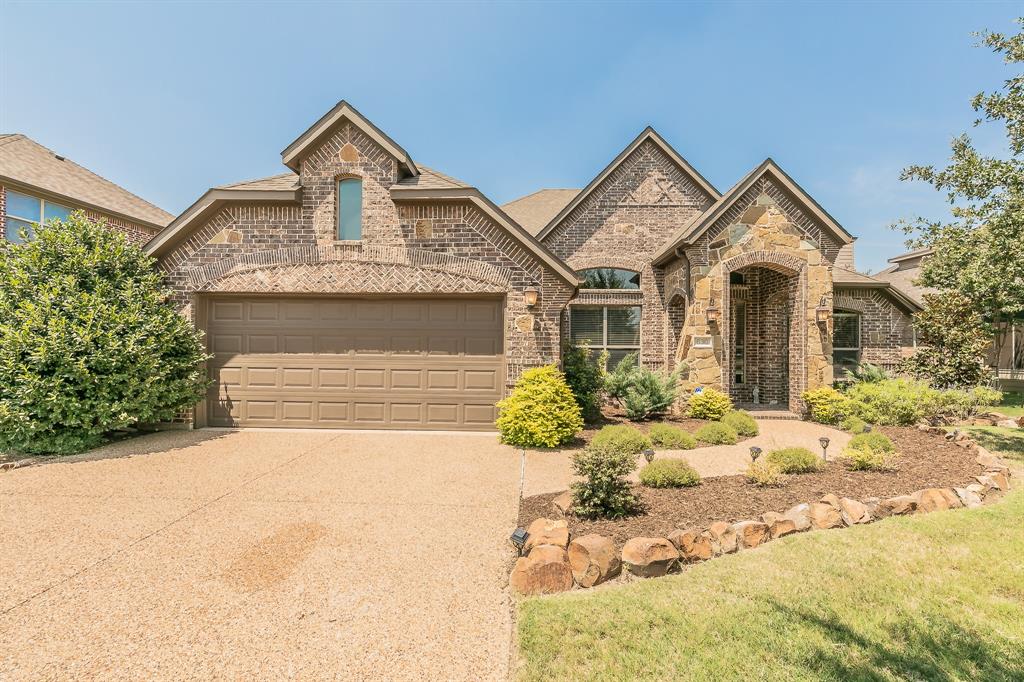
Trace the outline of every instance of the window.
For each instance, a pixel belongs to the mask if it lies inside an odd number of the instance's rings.
[[[362,238],[361,229],[362,207],[362,180],[355,178],[343,178],[338,181],[337,194],[338,205],[337,210],[337,239],[342,240],[358,240]]]
[[[855,366],[859,363],[860,355],[860,314],[848,312],[835,312],[833,316],[834,320],[833,349],[833,363],[845,369]]]
[[[23,241],[19,234],[19,230],[24,230],[30,239],[34,233],[33,224],[44,222],[55,219],[66,219],[71,213],[73,209],[32,196],[13,191],[7,189],[6,202],[5,238],[9,241],[19,243]]]
[[[586,344],[596,351],[608,350],[609,355],[609,369],[614,368],[626,355],[640,351],[640,328],[641,306],[572,306],[570,314],[570,338],[573,343]]]
[[[745,383],[745,357],[746,325],[746,305],[743,303],[737,303],[734,308],[733,323],[734,332],[733,357],[734,384],[741,385]]]
[[[640,274],[634,271],[611,268],[595,268],[579,271],[583,281],[580,287],[584,289],[617,289],[638,290],[640,286]]]

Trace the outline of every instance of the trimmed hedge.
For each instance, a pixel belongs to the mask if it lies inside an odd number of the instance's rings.
[[[691,449],[696,447],[697,442],[695,437],[690,433],[679,427],[661,423],[656,423],[651,426],[648,432],[648,435],[653,445],[668,449]]]

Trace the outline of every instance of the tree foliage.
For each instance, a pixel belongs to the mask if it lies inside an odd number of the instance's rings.
[[[0,450],[34,453],[71,453],[98,445],[109,432],[147,422],[167,420],[201,399],[208,384],[200,363],[206,358],[200,335],[168,302],[152,260],[122,234],[77,212],[67,219],[35,227],[35,238],[23,244],[0,243]]]
[[[914,354],[902,362],[901,369],[915,378],[927,381],[937,388],[954,388],[978,386],[987,380],[988,374],[984,361],[984,356],[991,337],[991,331],[966,296],[953,291],[940,294],[925,294],[925,308],[914,316],[919,344]]]
[[[1024,315],[1024,75],[1016,73],[1005,81],[1002,89],[992,92],[979,92],[970,103],[978,116],[975,126],[991,123],[1004,127],[1009,155],[1005,158],[982,153],[966,133],[952,140],[950,164],[943,168],[927,165],[914,165],[904,169],[900,179],[926,182],[945,195],[951,207],[952,220],[944,222],[919,218],[901,222],[896,225],[913,236],[909,243],[916,248],[930,248],[934,253],[924,261],[920,283],[925,286],[959,292],[971,308],[994,324]],[[1024,61],[1024,32],[1008,35],[986,31],[978,35],[981,43],[1003,57],[1004,62],[1015,68]],[[1024,18],[1016,21],[1024,27]]]

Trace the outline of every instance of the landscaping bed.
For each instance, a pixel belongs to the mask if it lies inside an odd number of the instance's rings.
[[[582,447],[589,443],[595,434],[605,426],[622,424],[630,426],[646,434],[653,425],[661,423],[679,427],[692,434],[702,427],[712,422],[707,420],[697,419],[675,415],[665,415],[655,419],[640,421],[633,421],[627,418],[623,410],[613,406],[604,406],[602,410],[602,416],[600,420],[586,424],[584,428],[569,447]],[[741,435],[738,442],[742,442],[750,438]]]
[[[831,460],[821,471],[791,476],[784,486],[776,488],[762,488],[749,483],[743,475],[707,478],[697,487],[657,489],[634,486],[645,511],[620,519],[581,519],[571,516],[567,518],[570,534],[574,537],[594,533],[613,538],[617,548],[633,537],[665,537],[675,529],[707,526],[715,522],[756,518],[767,512],[778,512],[800,503],[817,500],[827,493],[855,499],[894,497],[926,488],[950,488],[964,485],[985,469],[976,462],[977,453],[933,434],[907,427],[882,427],[877,430],[892,438],[899,454],[895,470],[890,472],[850,471],[840,463]],[[552,502],[559,492],[523,498],[520,505],[519,526],[528,527],[536,518],[552,518]],[[691,430],[686,422],[706,423],[699,420],[681,420],[679,425]]]

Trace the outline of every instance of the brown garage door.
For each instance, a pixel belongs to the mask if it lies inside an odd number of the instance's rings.
[[[207,401],[210,426],[271,426],[336,428],[481,429],[493,428],[496,401],[501,399],[504,381],[502,301],[484,299],[447,299],[220,297],[206,302],[207,347],[214,356],[209,365],[213,382]]]

